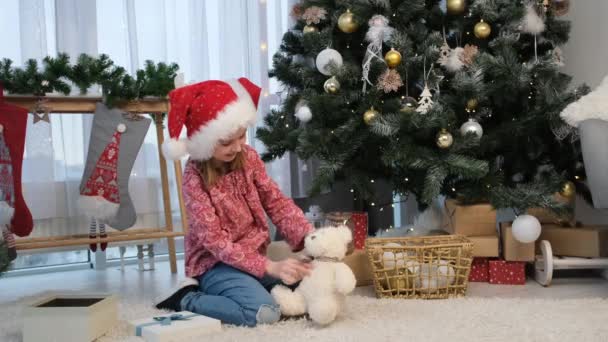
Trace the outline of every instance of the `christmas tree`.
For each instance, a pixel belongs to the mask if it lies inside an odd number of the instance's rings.
[[[555,193],[573,197],[572,189],[583,190],[584,172],[576,136],[558,116],[563,108],[587,91],[586,87],[568,88],[571,78],[560,71],[563,63],[560,47],[568,40],[570,25],[561,17],[567,9],[568,0],[523,1],[503,0],[304,0],[291,10],[297,25],[284,35],[279,51],[274,56],[271,77],[276,77],[285,88],[282,105],[265,117],[265,127],[259,129],[257,135],[268,148],[262,159],[269,161],[291,151],[304,160],[314,158],[320,162],[310,193],[314,194],[340,180],[347,182],[358,195],[372,203],[374,196],[372,189],[374,180],[387,179],[398,194],[414,193],[422,205],[428,204],[441,194],[465,202],[489,202],[497,208],[513,208],[521,211],[531,207],[560,209]]]

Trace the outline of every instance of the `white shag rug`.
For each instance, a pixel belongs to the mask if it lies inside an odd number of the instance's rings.
[[[321,328],[304,319],[282,321],[274,325],[247,328],[224,326],[223,332],[206,336],[198,341],[278,342],[305,341],[439,341],[443,342],[460,341],[482,341],[486,342],[507,341],[608,341],[608,299],[572,299],[562,300],[479,298],[465,298],[431,301],[378,299],[359,296],[350,296],[341,317],[330,326]],[[13,303],[0,307],[0,341],[21,341],[21,323],[20,312],[24,302]],[[122,301],[120,311],[122,320],[149,317],[162,313],[152,308],[150,303]],[[140,342],[144,340],[129,334],[126,323],[122,322],[97,341],[135,341]],[[70,322],[65,322],[68,329]]]

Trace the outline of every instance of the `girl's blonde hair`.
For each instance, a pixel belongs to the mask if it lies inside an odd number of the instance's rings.
[[[225,169],[218,167],[213,162],[211,159],[197,163],[198,169],[201,176],[203,180],[204,184],[207,189],[211,189],[216,183],[219,178],[226,173],[234,171],[243,169],[245,162],[245,155],[244,150],[236,154],[235,158],[231,162],[227,163],[227,168]]]

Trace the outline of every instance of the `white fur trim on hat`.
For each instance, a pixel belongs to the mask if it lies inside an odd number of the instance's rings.
[[[213,155],[215,148],[220,140],[229,137],[241,128],[255,124],[257,109],[249,94],[241,84],[236,80],[231,81],[227,81],[238,96],[237,100],[225,106],[222,111],[218,112],[216,118],[208,122],[192,135],[187,141],[187,151],[193,160],[209,160]]]
[[[111,202],[100,196],[87,196],[81,195],[78,200],[78,205],[85,215],[94,217],[98,219],[107,220],[111,219],[115,217],[117,213],[119,208],[119,204]]]
[[[172,139],[167,140],[162,144],[162,148],[163,154],[166,159],[173,160],[177,160],[182,158],[188,154],[187,145],[187,140],[181,138],[180,140],[171,138]]]

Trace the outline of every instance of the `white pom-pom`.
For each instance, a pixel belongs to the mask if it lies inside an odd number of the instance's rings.
[[[305,123],[306,122],[310,121],[312,118],[312,113],[310,109],[307,105],[303,105],[298,108],[298,109],[295,114],[295,115],[300,121]]]
[[[185,140],[170,139],[164,142],[162,146],[163,154],[167,159],[172,160],[176,160],[180,159],[188,154],[187,149],[187,145]]]
[[[444,66],[447,70],[452,72],[456,72],[462,69],[464,65],[462,61],[462,57],[464,52],[464,50],[461,46],[451,50],[450,54],[446,61],[445,60]]]
[[[531,215],[522,215],[517,217],[514,221],[512,225],[512,234],[514,239],[522,243],[530,243],[536,241],[539,237],[541,233],[541,225],[537,218]]]
[[[124,133],[126,130],[126,125],[123,123],[121,123],[117,125],[117,128],[116,128],[119,133]]]
[[[526,6],[526,13],[523,19],[522,26],[522,31],[535,35],[541,33],[545,30],[545,24],[543,20],[537,13],[533,5],[531,4]]]

